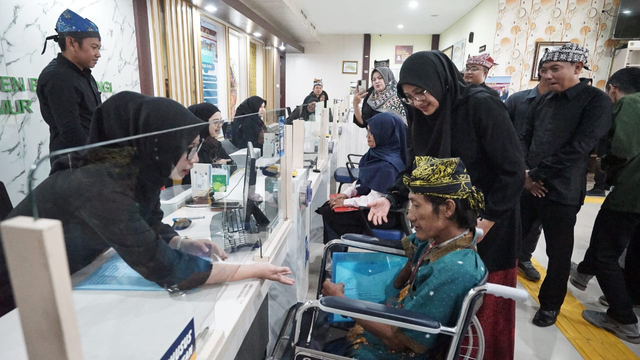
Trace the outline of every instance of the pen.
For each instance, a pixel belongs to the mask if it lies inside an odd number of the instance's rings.
[[[203,219],[206,217],[204,216],[199,216],[197,217],[184,217],[174,218],[171,220],[176,221],[182,219],[195,220],[199,219]]]

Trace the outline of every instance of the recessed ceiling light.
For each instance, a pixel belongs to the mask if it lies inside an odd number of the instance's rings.
[[[418,2],[416,1],[413,1],[409,2],[409,7],[412,8],[417,8],[418,6]]]
[[[625,10],[621,12],[624,14],[630,14],[631,12],[631,10]]]
[[[404,25],[400,24],[396,27],[400,29],[404,28]]]
[[[260,37],[263,35],[259,32],[255,32],[252,34],[256,37]]]
[[[206,5],[204,9],[209,12],[213,13],[213,12],[217,11],[217,8],[215,6],[211,5]]]
[[[287,50],[286,49],[285,44],[283,43],[282,43],[279,48],[281,51]]]
[[[440,15],[436,14],[432,14],[431,17],[437,17]]]

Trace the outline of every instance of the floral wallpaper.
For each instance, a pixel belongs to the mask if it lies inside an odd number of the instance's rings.
[[[613,20],[618,8],[620,0],[499,0],[494,47],[490,54],[498,64],[492,71],[492,75],[511,75],[511,93],[533,87],[538,82],[530,81],[535,54],[535,43],[539,41],[565,41],[579,44],[589,50],[588,64],[591,70],[584,70],[581,76],[593,78],[593,85],[603,89],[606,83],[612,59],[611,55],[616,42],[610,39]]]

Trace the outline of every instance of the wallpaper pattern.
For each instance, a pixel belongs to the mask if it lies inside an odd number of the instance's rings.
[[[491,55],[499,65],[493,69],[492,74],[512,75],[510,87],[511,92],[522,90],[535,86],[536,82],[530,82],[532,68],[535,56],[535,43],[539,41],[569,41],[586,47],[589,51],[588,63],[591,71],[584,70],[581,76],[593,78],[595,87],[604,88],[612,59],[611,54],[616,42],[610,39],[613,21],[620,0],[499,0],[494,47]]]

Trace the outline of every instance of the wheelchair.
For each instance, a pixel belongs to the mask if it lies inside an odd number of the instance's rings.
[[[345,246],[375,252],[404,256],[405,253],[400,241],[382,240],[365,235],[347,234],[340,239],[330,241],[325,247],[322,259],[316,299],[294,305],[288,312],[273,351],[267,360],[338,360],[350,358],[321,351],[313,348],[314,325],[321,312],[331,313],[378,322],[402,328],[419,331],[429,334],[438,334],[449,337],[440,346],[429,351],[425,358],[432,359],[482,359],[484,354],[484,334],[475,314],[480,307],[485,293],[518,301],[525,301],[528,295],[525,291],[486,282],[488,273],[481,282],[469,291],[463,300],[461,310],[455,325],[451,327],[445,326],[425,315],[411,311],[359,300],[330,296],[325,298],[321,294],[322,284],[324,280],[327,257],[331,252],[331,248],[337,246]]]

